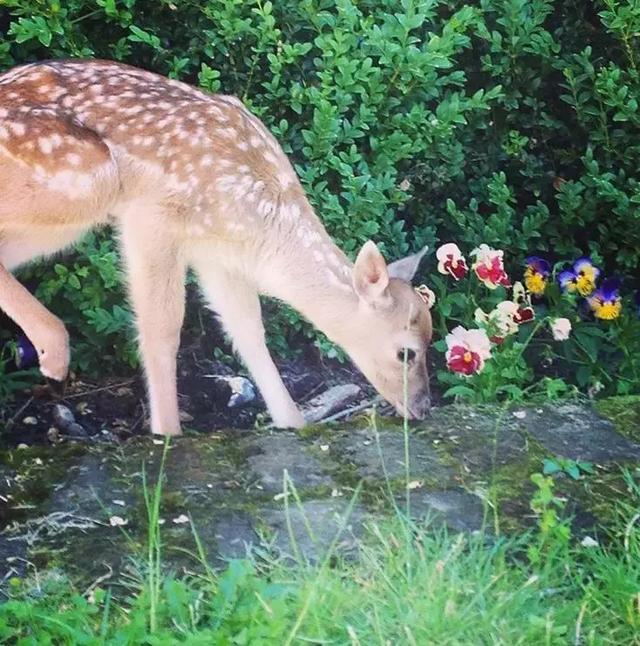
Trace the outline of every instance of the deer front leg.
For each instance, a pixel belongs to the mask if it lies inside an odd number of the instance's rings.
[[[177,357],[185,305],[185,266],[181,259],[180,249],[173,239],[143,224],[142,218],[122,229],[122,243],[127,266],[130,297],[134,309],[139,337],[139,345],[147,381],[152,433],[159,435],[177,435],[181,433],[179,417],[177,387]]]
[[[266,403],[275,426],[282,428],[299,428],[305,425],[305,421],[286,388],[266,346],[260,304],[257,291],[254,287],[241,279],[231,276],[222,269],[210,265],[200,266],[194,266],[198,274],[201,286],[212,308],[219,316],[235,347],[256,383]]]
[[[0,308],[22,329],[36,349],[38,355],[40,370],[44,376],[59,381],[64,381],[67,376],[69,365],[69,343],[68,334],[62,321],[46,309],[4,266],[0,264]]]

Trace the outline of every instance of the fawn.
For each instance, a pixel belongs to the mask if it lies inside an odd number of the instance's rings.
[[[120,239],[148,388],[152,433],[164,435],[180,434],[176,371],[177,354],[184,311],[186,269],[193,268],[210,307],[216,312],[261,392],[276,427],[301,427],[305,421],[286,389],[265,345],[259,294],[270,295],[291,305],[346,351],[362,372],[400,414],[422,419],[430,405],[426,353],[433,332],[428,308],[410,284],[424,251],[388,265],[375,244],[368,240],[352,263],[332,241],[313,210],[285,153],[263,124],[232,96],[207,94],[188,85],[140,69],[108,61],[67,60],[37,63],[18,67],[0,75],[0,306],[24,331],[37,349],[42,374],[63,382],[69,367],[69,340],[64,324],[44,307],[8,272],[33,259],[57,252],[78,240],[89,228],[112,223]]]

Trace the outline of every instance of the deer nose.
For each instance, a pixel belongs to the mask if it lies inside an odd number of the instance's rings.
[[[427,394],[415,402],[413,406],[411,407],[411,411],[416,419],[422,420],[426,417],[429,412],[431,408],[431,399],[429,394]]]

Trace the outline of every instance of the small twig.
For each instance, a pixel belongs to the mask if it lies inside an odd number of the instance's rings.
[[[5,529],[3,533],[8,536],[7,541],[24,541],[31,547],[40,537],[41,532],[46,530],[51,535],[59,534],[69,529],[92,529],[98,526],[105,526],[105,523],[89,517],[76,515],[68,512],[59,511],[34,519],[29,519],[22,525],[16,523],[10,527]],[[27,532],[14,536],[9,535],[15,533],[23,528]]]
[[[64,399],[72,399],[94,394],[100,392],[117,388],[129,385],[135,382],[137,378],[132,378],[123,382],[122,382],[84,391],[80,393],[76,393],[69,395],[65,396]]]
[[[146,418],[147,413],[145,404],[143,399],[138,401],[138,402],[142,409],[142,413],[138,416],[134,423],[130,426],[129,431],[130,429],[131,434],[134,434],[139,425],[140,426],[143,425]]]
[[[640,519],[640,513],[636,513],[632,518],[627,524],[624,535],[624,549],[628,560],[630,558],[629,553],[629,548],[630,536],[633,529],[634,524]]]
[[[314,423],[326,423],[338,420],[348,416],[353,413],[366,409],[381,401],[380,397],[374,397],[373,399],[367,400],[348,408],[323,418]]]
[[[320,392],[326,385],[324,381],[322,381],[305,394],[301,399],[302,402],[307,402]]]
[[[103,561],[103,565],[108,569],[107,573],[97,578],[94,582],[90,584],[88,588],[84,591],[83,596],[87,596],[99,585],[113,576],[113,568],[107,563]]]
[[[587,606],[587,600],[582,605],[580,609],[579,614],[577,618],[575,629],[575,635],[574,642],[575,646],[580,646],[581,642],[581,634],[582,624],[584,616]]]
[[[6,428],[9,429],[14,425],[17,419],[31,404],[35,400],[32,395],[23,406],[19,408],[19,410],[8,420],[6,424]]]

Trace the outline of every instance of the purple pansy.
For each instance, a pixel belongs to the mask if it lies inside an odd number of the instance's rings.
[[[528,267],[532,267],[536,271],[546,277],[551,273],[551,267],[548,261],[542,258],[535,256],[530,256],[525,259],[525,265]]]
[[[572,269],[561,272],[558,276],[558,281],[563,291],[571,293],[577,293],[582,296],[588,296],[594,292],[596,286],[596,282],[600,274],[600,270],[589,257],[582,257],[574,263]]]
[[[616,318],[620,315],[622,307],[622,300],[619,291],[621,284],[620,278],[610,278],[603,280],[599,288],[592,293],[587,299],[590,307],[596,318],[607,320],[611,320]]]
[[[25,335],[20,335],[16,344],[16,365],[18,369],[25,369],[33,367],[38,364],[38,358],[36,349],[30,341]]]
[[[535,256],[530,256],[525,259],[526,268],[524,272],[524,282],[528,291],[535,296],[543,296],[547,285],[547,280],[551,270],[550,264],[545,259]]]

